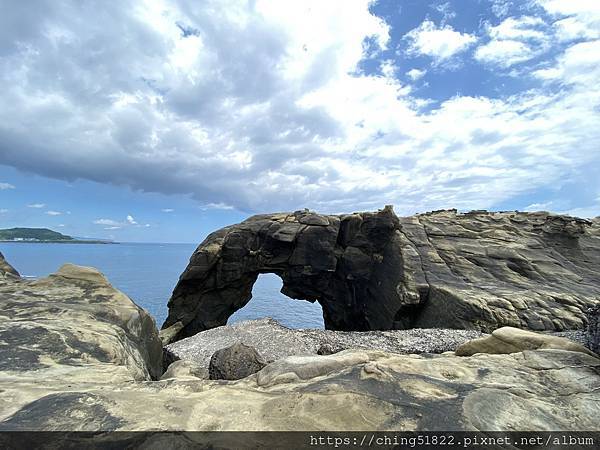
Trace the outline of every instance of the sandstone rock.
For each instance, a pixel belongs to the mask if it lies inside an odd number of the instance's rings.
[[[242,342],[255,348],[268,363],[290,356],[306,356],[319,354],[319,348],[328,348],[335,352],[345,349],[378,350],[396,353],[441,353],[445,351],[453,351],[460,345],[472,339],[482,336],[482,333],[474,330],[424,329],[359,332],[348,332],[314,329],[299,330],[287,328],[270,318],[246,321],[201,332],[193,336],[170,344],[165,347],[165,354],[169,355],[169,363],[177,359],[191,361],[207,368],[211,357],[218,349]]]
[[[38,380],[69,379],[74,383],[113,380],[147,380],[159,378],[162,373],[162,348],[153,318],[121,292],[113,288],[102,274],[95,269],[64,264],[58,272],[46,278],[36,280],[12,279],[0,279],[0,346],[2,354],[0,361],[0,372],[7,377],[22,377],[31,376]],[[87,372],[85,367],[97,364],[102,370]]]
[[[209,372],[206,368],[194,363],[190,361],[178,360],[169,365],[167,369],[160,379],[165,380],[176,378],[179,379],[209,379]]]
[[[600,359],[581,352],[554,349],[532,350],[509,354],[480,354],[464,358],[449,354],[405,355],[367,350],[347,350],[327,356],[296,356],[278,360],[252,375],[237,381],[212,381],[177,373],[190,366],[185,360],[172,367],[175,377],[159,381],[150,380],[160,364],[160,343],[151,319],[127,297],[109,286],[99,274],[72,268],[43,280],[0,279],[0,393],[0,431],[192,431],[373,430],[440,431],[574,430],[599,431],[598,412],[600,408]],[[138,443],[140,433],[110,433],[99,437],[107,448],[165,448],[160,436]],[[196,437],[187,435],[178,445],[188,448]],[[87,448],[85,443],[55,448]],[[83,439],[78,435],[63,433],[65,439]],[[207,443],[203,448],[232,447]],[[31,433],[20,433],[16,436],[26,440]],[[8,438],[0,432],[0,441]]]
[[[7,262],[1,252],[0,253],[0,278],[3,277],[20,277],[19,273]]]
[[[584,310],[596,304],[600,293],[600,226],[595,222],[543,212],[533,213],[507,212],[490,213],[483,211],[461,214],[451,210],[398,218],[389,207],[375,213],[359,213],[339,216],[321,215],[308,211],[254,216],[239,224],[227,227],[209,235],[193,254],[169,302],[169,314],[163,329],[180,322],[182,327],[175,335],[175,340],[225,324],[229,316],[250,301],[252,286],[259,273],[273,272],[283,279],[282,292],[292,298],[319,302],[323,309],[325,327],[333,330],[356,331],[416,328],[458,328],[490,331],[503,326],[552,331],[583,329],[586,322]]]
[[[588,325],[586,331],[587,346],[594,352],[597,354],[600,354],[600,305],[595,305],[597,306],[591,308],[587,311]]]
[[[592,356],[596,356],[592,352],[582,345],[565,338],[509,327],[503,327],[493,331],[491,335],[476,339],[463,344],[457,348],[456,355],[461,356],[469,356],[478,353],[503,354],[521,352],[525,350],[550,349],[558,349],[586,353]]]
[[[211,380],[239,380],[255,373],[265,367],[266,363],[258,352],[253,348],[241,343],[235,343],[232,346],[218,350],[212,355],[209,365],[209,376]]]

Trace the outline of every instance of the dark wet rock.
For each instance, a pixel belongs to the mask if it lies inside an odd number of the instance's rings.
[[[586,343],[589,349],[590,349],[597,354],[600,354],[600,304],[587,310],[588,325],[586,331]]]
[[[341,347],[337,347],[333,345],[328,343],[324,343],[319,346],[316,353],[319,355],[330,355],[344,350],[345,349]]]
[[[585,310],[596,303],[600,295],[600,228],[596,222],[542,212],[535,213],[478,211],[462,214],[449,210],[398,218],[389,206],[375,213],[358,213],[340,216],[320,215],[310,211],[254,216],[239,224],[224,228],[209,235],[193,254],[169,301],[169,316],[162,327],[169,332],[167,342],[187,337],[201,331],[224,325],[229,317],[250,300],[252,287],[260,273],[272,272],[283,279],[282,293],[292,298],[318,302],[322,305],[325,327],[332,330],[357,331],[421,328],[456,328],[489,331],[502,326],[551,331],[583,329],[586,323]]]
[[[231,346],[216,351],[212,356],[209,363],[209,376],[211,380],[239,380],[251,375],[261,370],[267,364],[259,353],[252,347],[240,343],[236,343]]]
[[[13,277],[20,277],[19,273],[7,262],[1,252],[0,253],[0,277],[12,276]]]

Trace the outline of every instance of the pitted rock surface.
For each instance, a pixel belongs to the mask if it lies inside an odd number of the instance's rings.
[[[224,325],[229,317],[251,299],[252,286],[260,273],[272,272],[283,279],[282,293],[292,298],[318,302],[322,305],[325,327],[332,330],[357,331],[419,328],[456,328],[489,331],[502,326],[552,331],[583,329],[586,323],[585,311],[600,301],[600,227],[598,222],[547,213],[495,212],[478,211],[462,214],[449,210],[398,218],[389,206],[377,212],[332,216],[306,211],[254,216],[239,224],[227,227],[209,235],[193,254],[169,301],[169,315],[163,326],[169,341],[185,338],[201,331]]]

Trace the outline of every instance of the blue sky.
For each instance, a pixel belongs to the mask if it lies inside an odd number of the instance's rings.
[[[99,2],[95,3],[39,1],[35,5],[5,1],[0,27],[0,227],[45,226],[70,234],[142,242],[198,242],[210,231],[257,213],[308,208],[330,213],[372,210],[392,203],[400,215],[442,208],[545,210],[587,217],[600,215],[600,7],[597,0],[323,1],[197,1]]]

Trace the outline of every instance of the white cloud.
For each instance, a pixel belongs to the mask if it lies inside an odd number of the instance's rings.
[[[33,204],[28,204],[27,207],[31,208],[40,209],[45,207],[46,205],[42,203],[37,203]]]
[[[448,25],[437,27],[433,21],[427,19],[418,27],[407,33],[404,37],[408,42],[407,53],[415,55],[426,55],[431,57],[438,62],[449,58],[456,54],[464,51],[476,42],[477,38],[473,35],[456,31],[452,27]]]
[[[534,75],[542,79],[550,81],[560,81],[564,83],[581,85],[596,84],[600,78],[600,39],[595,41],[581,42],[573,45],[565,50],[565,52],[557,57],[557,63],[552,67],[535,71]],[[595,90],[591,88],[590,93],[590,101],[595,101]]]
[[[127,223],[128,223],[132,225],[136,225],[137,223],[134,218],[130,215],[127,215],[126,219]]]
[[[15,188],[15,186],[9,183],[0,182],[0,190],[16,189]]]
[[[414,68],[406,72],[406,77],[407,76],[413,81],[415,81],[423,77],[427,72],[426,70],[422,70],[415,68]]]
[[[174,212],[174,209],[170,208],[165,208],[160,210],[165,213],[169,213]]]
[[[104,228],[104,230],[114,230],[122,228],[120,227],[122,226],[118,226],[114,225],[116,226],[109,226]]]
[[[65,227],[65,224],[59,224],[56,226],[61,227]]]
[[[493,40],[488,43],[477,48],[475,53],[475,57],[478,61],[504,67],[509,67],[515,64],[529,60],[535,56],[535,52],[525,43],[513,40]]]
[[[372,209],[393,202],[399,214],[451,206],[463,209],[488,208],[522,193],[574,183],[597,184],[596,177],[580,173],[600,165],[596,142],[600,142],[600,89],[590,48],[574,46],[535,75],[541,79],[565,84],[555,91],[544,86],[498,98],[458,95],[423,111],[418,108],[429,103],[392,77],[360,74],[360,59],[388,45],[388,26],[369,12],[368,2],[306,2],[209,2],[185,4],[159,2],[116,4],[104,2],[90,9],[53,1],[45,12],[30,8],[32,26],[15,28],[5,17],[0,17],[0,79],[6,88],[0,91],[0,138],[3,164],[42,175],[125,185],[133,189],[168,194],[190,194],[205,209],[241,209],[245,211],[288,210],[306,206],[328,212]],[[473,35],[427,21],[405,38],[411,53],[433,57],[435,63],[446,62],[476,43]],[[530,30],[546,31],[540,23],[525,27],[500,27],[489,40],[505,42],[485,57],[500,53],[511,62],[537,51]],[[98,219],[95,223],[108,227],[132,227],[124,220]],[[176,22],[195,32],[185,38]],[[97,21],[99,13],[112,20]],[[374,44],[364,47],[365,38]]]
[[[578,39],[596,39],[600,38],[600,2],[593,0],[536,0],[536,3],[543,7],[547,13],[553,16],[557,19],[553,24],[557,38],[562,41],[570,41]]]
[[[48,211],[46,211],[47,216],[48,215],[55,216],[62,215],[62,212],[50,210]]]
[[[550,37],[546,30],[547,26],[543,20],[538,17],[523,16],[521,17],[509,17],[496,26],[487,25],[487,31],[490,41],[478,47],[474,55],[475,59],[483,63],[507,68],[513,65],[527,61],[538,56],[547,51],[550,45]]]
[[[490,0],[492,3],[492,11],[496,16],[500,18],[505,17],[508,13],[509,9],[512,5],[512,2],[507,0]]]
[[[96,219],[98,220],[94,220],[93,223],[99,225],[103,225],[119,227],[121,224],[117,221],[110,219]]]
[[[548,202],[540,203],[535,203],[531,204],[524,208],[524,211],[530,212],[543,211],[551,211],[554,204],[553,200]]]
[[[232,206],[221,202],[219,203],[209,203],[202,206],[201,205],[201,209],[206,210],[214,209],[219,210],[232,210],[235,208]]]

